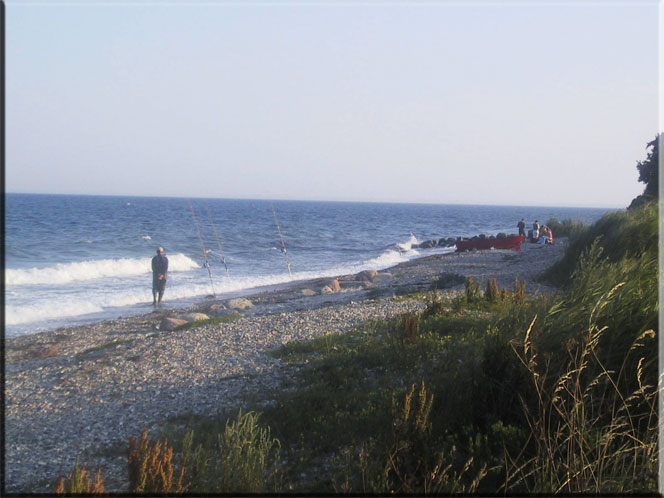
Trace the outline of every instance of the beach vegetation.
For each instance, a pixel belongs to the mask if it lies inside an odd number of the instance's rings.
[[[72,495],[76,494],[83,495],[103,495],[105,492],[102,476],[102,471],[100,467],[94,477],[95,478],[91,478],[90,474],[85,466],[79,468],[79,460],[77,457],[74,470],[65,477],[63,476],[58,479],[55,489],[55,495]]]
[[[128,470],[129,488],[132,493],[147,494],[181,493],[183,489],[183,481],[186,470],[181,465],[178,470],[173,462],[173,448],[169,445],[167,437],[162,442],[159,438],[155,442],[150,441],[146,429],[139,438],[132,436],[129,441],[128,462]]]
[[[657,251],[659,234],[658,229],[658,202],[650,202],[636,209],[609,212],[596,222],[578,235],[570,244],[562,258],[543,274],[545,278],[555,285],[561,286],[570,285],[574,277],[574,273],[581,258],[591,250],[591,246],[596,245],[602,249],[602,255],[608,262],[616,263],[625,259],[637,259],[652,254]]]
[[[77,356],[81,356],[86,354],[98,352],[108,349],[114,348],[121,345],[131,343],[133,342],[133,339],[118,339],[120,340],[115,340],[107,342],[94,346],[83,351],[77,354]]]
[[[129,442],[128,471],[130,492],[138,494],[213,494],[278,492],[280,488],[279,459],[280,442],[271,436],[270,428],[259,424],[259,414],[252,411],[244,413],[240,411],[235,417],[229,416],[223,419],[188,416],[184,430],[175,431],[172,446],[167,437],[151,442],[145,430],[140,438],[132,437]]]
[[[279,491],[279,475],[278,471],[280,442],[271,436],[269,427],[260,426],[258,412],[240,412],[236,416],[227,418],[223,427],[214,421],[199,426],[199,431],[195,432],[193,428],[188,427],[181,443],[182,466],[186,469],[184,487],[185,493],[214,493],[218,494],[237,493],[262,493]]]
[[[465,284],[465,295],[466,303],[473,303],[481,298],[481,294],[480,287],[479,283],[475,281],[472,275],[467,277]]]
[[[501,294],[497,282],[496,278],[490,278],[487,280],[487,284],[484,296],[489,302],[495,302],[506,296],[505,294]]]
[[[528,295],[526,282],[516,279],[511,288],[501,288],[491,276],[483,293],[478,282],[469,276],[461,293],[443,295],[436,289],[422,296],[425,310],[361,324],[347,333],[326,334],[311,341],[284,344],[271,352],[288,371],[288,389],[278,386],[261,392],[261,399],[245,401],[246,414],[190,419],[187,431],[172,438],[178,454],[155,459],[172,462],[173,470],[169,489],[195,493],[268,492],[379,494],[620,494],[653,494],[657,492],[658,448],[657,402],[659,379],[656,340],[658,329],[657,204],[647,204],[630,210],[610,213],[578,235],[549,278],[559,278],[562,286],[556,295]],[[142,440],[131,447],[157,452]]]
[[[569,218],[560,221],[556,218],[552,218],[547,221],[546,225],[550,228],[556,238],[563,237],[567,237],[572,240],[576,239],[588,226],[581,221],[575,221]]]

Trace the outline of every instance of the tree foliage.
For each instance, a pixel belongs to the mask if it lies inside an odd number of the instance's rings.
[[[639,173],[638,180],[646,185],[644,192],[633,200],[629,207],[633,208],[655,199],[658,199],[659,181],[659,142],[662,138],[662,134],[658,134],[652,141],[647,144],[646,149],[650,149],[647,154],[646,159],[637,163],[637,169]]]

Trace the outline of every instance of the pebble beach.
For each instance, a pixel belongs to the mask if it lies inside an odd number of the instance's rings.
[[[391,318],[399,314],[425,309],[425,299],[394,299],[398,296],[431,289],[432,283],[443,273],[473,276],[483,288],[488,278],[496,278],[500,287],[512,287],[515,277],[527,282],[528,293],[552,293],[555,289],[536,281],[538,276],[564,254],[566,239],[559,239],[554,246],[524,243],[521,251],[491,250],[426,256],[377,272],[298,282],[276,289],[264,289],[232,303],[227,299],[206,300],[188,309],[178,310],[159,308],[147,314],[5,339],[5,491],[12,493],[50,493],[57,477],[71,472],[77,457],[91,470],[101,466],[107,492],[127,492],[125,453],[129,436],[138,436],[145,428],[154,436],[167,420],[192,414],[209,415],[239,409],[250,399],[269,405],[271,393],[287,388],[296,372],[268,353],[291,341],[307,341],[322,335],[342,333],[370,320]],[[181,330],[168,330],[165,319],[191,316],[192,312],[214,316],[235,313],[234,319],[223,323],[195,325]],[[446,291],[463,291],[463,283]]]

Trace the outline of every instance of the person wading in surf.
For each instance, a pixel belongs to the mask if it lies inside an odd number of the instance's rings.
[[[168,269],[168,259],[164,254],[164,249],[161,247],[157,249],[157,255],[152,258],[153,285],[152,289],[153,297],[153,306],[160,304],[163,296],[166,284],[166,277]]]

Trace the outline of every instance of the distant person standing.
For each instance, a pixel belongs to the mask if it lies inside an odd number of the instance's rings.
[[[537,241],[539,239],[540,225],[537,219],[533,224],[533,240]]]
[[[518,222],[517,227],[519,231],[519,236],[524,236],[525,238],[525,228],[526,226],[525,219],[522,218],[522,220]]]
[[[160,304],[163,296],[166,284],[166,279],[168,268],[168,259],[164,254],[164,249],[160,246],[157,250],[157,255],[152,258],[153,285],[152,289],[153,295],[153,306]]]

